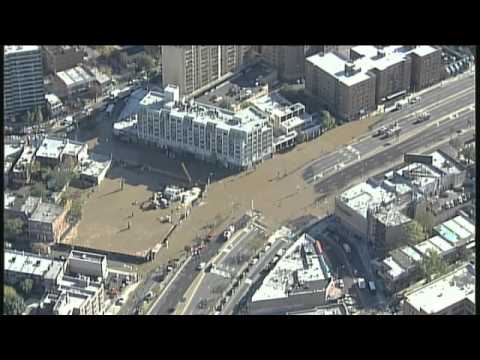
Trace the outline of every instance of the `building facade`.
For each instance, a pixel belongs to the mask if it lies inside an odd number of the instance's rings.
[[[69,255],[67,262],[67,267],[69,272],[79,274],[96,278],[101,278],[106,279],[108,275],[107,259],[106,255],[101,255],[93,253],[80,251],[72,250]]]
[[[231,45],[220,46],[216,45],[200,46],[202,45],[185,45],[181,46],[162,46],[162,76],[163,84],[171,84],[179,86],[180,96],[193,96],[220,82],[224,79],[231,73],[238,71],[242,65],[249,46]]]
[[[84,52],[80,48],[79,46],[60,46],[43,46],[43,52],[44,64],[47,71],[54,74],[74,67],[83,61]]]
[[[33,289],[35,290],[48,291],[55,288],[63,276],[65,271],[65,263],[62,261],[58,261],[48,257],[12,250],[6,250],[4,255],[5,261],[4,271],[5,277],[5,282],[11,285],[17,284],[25,279],[29,279],[33,280]]]
[[[328,53],[322,56],[318,54],[311,57],[307,58],[305,65],[305,87],[306,91],[316,98],[332,113],[338,117],[347,120],[353,120],[358,118],[367,113],[376,109],[375,98],[375,91],[376,87],[375,76],[372,72],[367,74],[358,69],[353,63],[345,62],[332,53]]]
[[[428,46],[411,47],[407,46],[396,46],[378,47],[361,45],[351,48],[349,61],[333,52],[324,54],[320,53],[307,58],[305,66],[305,89],[322,103],[335,115],[346,120],[355,120],[376,109],[378,105],[384,103],[393,97],[405,95],[409,91],[417,91],[434,84],[440,80],[441,57],[438,49]]]
[[[40,47],[36,46],[4,46],[4,113],[7,118],[13,115],[21,114],[23,112],[32,111],[37,107],[43,107],[45,103],[44,92],[42,57]]]
[[[305,65],[305,46],[299,46],[271,45],[261,46],[261,54],[269,63],[277,69],[279,78],[286,81],[293,81],[304,77]]]
[[[28,232],[30,241],[35,242],[42,242],[51,243],[58,242],[66,231],[68,227],[67,214],[70,209],[71,201],[68,201],[64,206],[48,203],[40,203],[32,214],[28,222]]]
[[[272,140],[273,134],[272,129],[269,125],[267,116],[254,108],[250,107],[236,113],[210,106],[197,104],[193,102],[185,103],[166,98],[164,94],[151,92],[142,101],[142,105],[138,114],[138,137],[142,142],[178,152],[190,153],[203,160],[222,163],[223,166],[238,168],[247,168],[272,156]]]
[[[411,81],[411,87],[412,91],[417,91],[433,85],[437,83],[441,80],[441,70],[442,68],[441,49],[430,47],[426,49],[421,47],[414,47],[410,55],[412,60]]]
[[[57,288],[45,295],[40,304],[40,313],[52,315],[104,315],[105,311],[105,292],[103,282],[96,281],[84,276],[63,276]]]

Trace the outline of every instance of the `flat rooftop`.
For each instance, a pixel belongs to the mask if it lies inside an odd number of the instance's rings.
[[[23,145],[21,144],[5,144],[4,147],[4,157],[5,161],[7,158],[12,158],[19,154],[23,149]]]
[[[321,69],[339,81],[347,86],[351,86],[362,82],[367,80],[371,77],[365,73],[364,70],[358,72],[348,77],[345,73],[345,65],[347,62],[335,54],[331,52],[323,55],[321,54],[316,54],[307,58],[308,62]]]
[[[35,155],[35,148],[27,145],[24,149],[13,169],[13,172],[16,172],[23,171],[24,166],[28,165],[32,162]]]
[[[417,310],[430,314],[435,314],[463,300],[467,299],[475,304],[475,267],[470,264],[465,264],[459,268],[425,285],[420,288],[406,294],[406,301]]]
[[[343,203],[362,216],[366,218],[368,208],[371,207],[380,206],[383,202],[387,204],[393,201],[396,195],[380,186],[373,187],[369,182],[363,182],[352,187],[341,194],[340,198]]]
[[[441,254],[443,253],[442,249],[439,246],[435,245],[436,239],[432,242],[431,240],[435,238],[431,238],[414,246],[415,249],[424,256],[426,256],[430,251],[434,251]]]
[[[434,230],[443,238],[449,242],[454,245],[467,241],[474,240],[475,234],[475,225],[473,224],[464,217],[460,215],[443,223],[434,227]]]
[[[420,56],[425,56],[437,50],[430,46],[418,46],[413,50],[400,45],[395,45],[379,48],[369,45],[354,46],[352,49],[362,57],[354,61],[355,68],[360,69],[358,72],[350,76],[345,76],[345,67],[346,61],[334,53],[320,54],[316,54],[307,58],[307,61],[320,68],[334,77],[339,81],[349,86],[362,82],[369,78],[368,71],[375,69],[382,71],[393,65],[400,63],[405,60],[407,55],[414,53]],[[379,56],[380,51],[384,56]]]
[[[431,153],[432,159],[432,164],[435,168],[440,170],[447,174],[460,174],[461,170],[458,168],[454,162],[450,160],[439,152],[435,151],[435,152]]]
[[[436,169],[424,164],[417,163],[413,163],[405,166],[397,170],[396,169],[396,174],[408,180],[412,184],[421,188],[433,183],[443,175]],[[418,176],[415,174],[421,174],[424,176]]]
[[[4,54],[7,55],[17,53],[27,52],[36,51],[40,50],[39,46],[33,45],[15,45],[11,46],[4,46]]]
[[[175,104],[174,102],[165,103],[164,98],[164,94],[156,92],[150,92],[141,100],[140,105],[152,110],[157,111],[164,109],[169,109],[172,116],[183,118],[187,116],[194,117],[193,121],[197,123],[214,123],[217,127],[227,131],[231,129],[235,129],[239,131],[250,131],[257,127],[266,127],[268,122],[266,116],[252,106],[235,113],[221,108],[197,103],[193,101],[185,103],[180,102]]]
[[[152,104],[157,101],[163,101],[164,99],[163,95],[159,96],[160,93],[153,92],[149,93],[144,89],[137,89],[129,96],[127,101],[119,116],[118,115],[118,120],[126,120],[130,119],[139,112],[143,100],[143,105],[148,105]],[[159,95],[154,95],[158,93]]]
[[[62,268],[64,264],[62,261],[55,260],[51,258],[29,253],[12,250],[5,250],[4,257],[4,270],[23,274],[27,275],[43,277],[49,279],[55,279]]]
[[[389,276],[393,279],[395,279],[402,275],[405,271],[405,269],[399,264],[391,257],[391,256],[383,260],[383,263],[388,266],[389,270],[388,271]]]
[[[85,143],[75,141],[68,139],[65,147],[63,150],[63,154],[66,154],[72,156],[77,156],[80,151],[88,145]]]
[[[287,313],[287,315],[346,315],[346,311],[344,306],[340,304],[336,304],[334,305],[321,307],[317,307],[313,309],[300,311],[292,312]]]
[[[239,104],[264,90],[263,80],[271,76],[276,71],[264,61],[260,61],[237,74],[208,92],[196,98],[196,102],[213,106],[219,103],[219,99],[228,101],[232,104]]]
[[[66,145],[66,140],[57,138],[45,137],[43,140],[36,153],[37,157],[41,157],[54,159],[58,159],[61,155],[62,152]]]
[[[324,259],[316,253],[315,248],[314,239],[306,234],[304,234],[290,247],[280,259],[275,266],[265,278],[261,285],[252,297],[252,302],[277,299],[284,299],[289,297],[289,292],[295,288],[296,285],[295,274],[301,283],[326,280],[331,276],[330,271],[327,266]],[[306,256],[302,256],[302,249],[305,255]]]
[[[45,98],[50,105],[62,104],[61,100],[58,97],[58,96],[52,93],[48,94],[45,94]]]
[[[81,66],[77,66],[77,67],[56,73],[57,77],[68,87],[72,87],[84,85],[94,80],[94,77],[85,71]]]
[[[102,154],[90,153],[87,158],[81,164],[81,174],[85,176],[97,177],[101,175],[105,170],[110,167],[111,163],[111,159],[107,156]]]
[[[69,259],[77,259],[81,260],[88,261],[100,264],[107,258],[106,255],[102,255],[94,253],[75,250],[72,250],[69,255]]]
[[[38,204],[41,198],[30,196],[26,197],[15,196],[14,194],[5,192],[4,195],[4,209],[15,210],[23,212],[26,214],[31,214]]]
[[[394,209],[395,210],[390,210],[385,208],[381,208],[381,210],[375,215],[378,220],[387,226],[395,226],[405,224],[411,221],[411,219],[403,214],[398,210]]]
[[[36,209],[33,213],[30,219],[32,221],[47,223],[51,223],[59,216],[63,213],[64,209],[62,206],[56,204],[46,203],[43,202],[38,205]]]

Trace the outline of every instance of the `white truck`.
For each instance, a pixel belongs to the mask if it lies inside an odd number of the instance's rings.
[[[376,287],[374,281],[369,281],[368,283],[370,291],[374,292],[376,291]]]
[[[366,287],[366,283],[364,278],[358,278],[357,283],[359,288],[361,289],[365,289]]]
[[[425,121],[428,121],[430,118],[430,113],[428,112],[424,112],[419,115],[418,115],[417,119],[417,123],[421,123]]]

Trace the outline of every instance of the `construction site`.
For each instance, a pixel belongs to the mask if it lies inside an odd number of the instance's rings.
[[[322,136],[307,143],[300,144],[292,151],[279,155],[259,165],[255,170],[235,174],[223,168],[188,157],[168,156],[159,150],[138,145],[104,140],[100,130],[93,139],[91,133],[85,136],[90,148],[113,155],[114,162],[112,168],[102,184],[91,193],[84,207],[82,220],[70,242],[74,245],[107,251],[132,254],[147,257],[150,250],[154,249],[159,262],[163,263],[183,252],[186,247],[210,234],[220,234],[229,223],[243,215],[251,209],[252,201],[255,209],[263,214],[265,223],[273,229],[285,224],[295,228],[305,225],[316,216],[323,216],[333,205],[331,201],[325,202],[322,195],[315,192],[313,188],[299,187],[303,182],[301,174],[302,169],[321,155],[351,141],[354,136],[368,131],[371,119],[360,122],[349,123],[330,131]],[[207,188],[201,199],[191,211],[188,216],[175,231],[170,231],[185,209],[171,211],[172,207],[146,211],[142,210],[155,193],[164,191],[166,185],[190,188],[194,187]],[[172,217],[172,222],[162,222],[168,216]],[[168,236],[168,247],[164,240]],[[283,177],[278,177],[280,171]]]

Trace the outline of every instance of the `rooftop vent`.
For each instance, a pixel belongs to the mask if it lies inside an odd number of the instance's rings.
[[[346,62],[345,65],[345,74],[346,76],[350,76],[354,74],[355,72],[355,64],[352,62]]]

